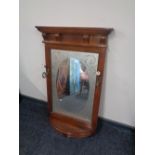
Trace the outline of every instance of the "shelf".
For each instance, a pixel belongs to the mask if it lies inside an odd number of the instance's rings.
[[[65,136],[68,137],[80,138],[87,137],[93,134],[94,133],[92,128],[91,127],[87,127],[87,123],[83,122],[81,125],[80,121],[73,121],[77,123],[72,123],[68,121],[66,121],[70,118],[67,116],[68,118],[61,117],[61,119],[59,119],[59,114],[53,114],[55,115],[51,115],[49,118],[51,124],[54,129]]]

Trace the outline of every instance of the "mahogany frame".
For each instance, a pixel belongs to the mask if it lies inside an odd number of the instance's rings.
[[[45,51],[46,69],[47,73],[48,71],[47,82],[47,88],[48,104],[49,120],[52,126],[58,131],[64,135],[68,137],[73,137],[80,138],[89,136],[95,133],[95,132],[97,125],[99,107],[101,91],[102,82],[104,70],[105,59],[107,44],[107,40],[108,34],[114,29],[108,28],[102,28],[70,27],[52,27],[36,26],[36,27],[42,34],[43,38],[43,42],[45,45]],[[51,50],[53,49],[72,50],[84,52],[92,52],[92,51],[99,54],[98,66],[97,69],[100,73],[99,79],[97,79],[99,83],[95,85],[94,102],[93,100],[92,118],[91,123],[75,118],[74,118],[60,114],[61,113],[52,112],[52,88],[51,65]]]

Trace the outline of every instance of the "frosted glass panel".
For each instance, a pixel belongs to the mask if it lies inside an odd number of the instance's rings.
[[[57,50],[55,49],[51,51],[52,63],[52,90],[53,112],[63,113],[63,114],[82,119],[89,121],[91,121],[92,109],[94,97],[95,86],[96,80],[96,76],[98,61],[98,54],[96,53],[81,52],[62,50]]]

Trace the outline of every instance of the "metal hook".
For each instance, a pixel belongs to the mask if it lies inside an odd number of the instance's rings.
[[[42,78],[47,78],[47,77],[49,73],[49,68],[45,65],[43,66],[46,68],[46,72],[43,72],[42,74]]]
[[[99,85],[101,81],[101,75],[100,77],[101,73],[102,72],[98,71],[96,73],[97,78],[96,76],[96,86],[100,86]]]

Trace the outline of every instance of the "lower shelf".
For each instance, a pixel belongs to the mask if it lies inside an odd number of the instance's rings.
[[[87,124],[83,124],[86,122],[79,123],[82,121],[76,120],[73,121],[73,118],[70,118],[67,116],[60,117],[61,114],[51,114],[51,116],[49,118],[51,124],[53,128],[54,128],[60,133],[66,136],[67,137],[82,138],[87,137],[93,134],[94,132],[94,130],[90,127],[91,126],[87,127]]]

